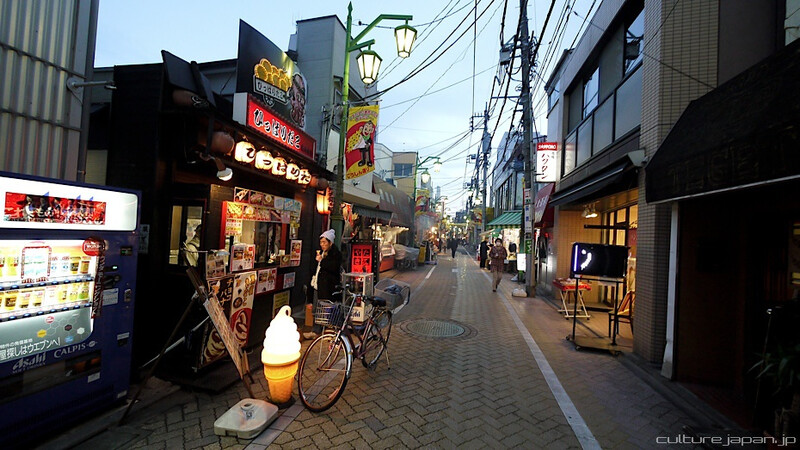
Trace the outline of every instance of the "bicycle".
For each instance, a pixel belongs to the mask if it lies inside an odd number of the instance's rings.
[[[382,355],[386,353],[387,367],[391,369],[388,355],[387,344],[391,333],[392,313],[386,306],[386,301],[380,298],[353,294],[345,287],[343,291],[344,299],[343,303],[320,302],[315,311],[315,323],[325,326],[324,332],[309,345],[301,360],[298,371],[298,387],[301,401],[312,412],[322,412],[334,405],[342,395],[351,374],[353,359],[358,357],[366,369],[373,369]],[[369,313],[365,313],[365,321],[361,324],[351,324],[353,306],[365,301],[365,311],[369,306]],[[357,337],[358,343],[353,346],[353,336]]]

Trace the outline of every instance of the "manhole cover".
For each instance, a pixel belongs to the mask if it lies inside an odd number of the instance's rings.
[[[401,328],[410,333],[418,336],[427,337],[455,337],[463,335],[468,330],[463,326],[451,321],[424,319],[409,321],[401,324]]]

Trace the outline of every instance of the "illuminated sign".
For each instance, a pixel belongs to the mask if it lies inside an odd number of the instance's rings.
[[[353,243],[351,246],[351,270],[354,272],[369,273],[373,272],[373,261],[374,257],[373,250],[373,244],[367,243]]]
[[[246,164],[252,164],[256,169],[271,173],[276,176],[284,177],[288,180],[297,182],[298,184],[305,185],[309,184],[312,178],[311,173],[306,169],[300,168],[296,163],[288,163],[283,157],[274,157],[269,151],[263,150],[256,150],[252,144],[241,140],[236,146],[234,152],[234,158],[239,162]]]
[[[557,182],[557,159],[558,143],[552,142],[545,142],[543,143],[537,143],[537,158],[536,165],[537,169],[536,178],[536,182]]]
[[[250,95],[238,92],[234,97],[234,120],[268,138],[282,147],[314,161],[316,141],[309,135],[272,112]]]
[[[571,262],[571,278],[576,275],[591,276],[611,278],[624,278],[627,266],[628,248],[623,246],[583,243],[574,243],[572,247]]]
[[[113,231],[133,231],[137,229],[138,198],[136,194],[74,185],[11,177],[0,177],[0,203],[3,203],[3,214],[0,218],[0,228],[53,229],[104,230]]]

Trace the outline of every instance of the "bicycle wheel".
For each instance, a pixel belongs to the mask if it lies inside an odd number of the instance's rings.
[[[351,373],[352,361],[352,350],[344,335],[333,334],[323,334],[313,341],[304,354],[301,360],[298,372],[298,389],[302,403],[310,410],[314,412],[320,412],[329,408],[341,397]]]
[[[368,333],[362,344],[364,347],[361,360],[364,367],[371,368],[375,366],[382,355],[386,348],[391,330],[392,320],[392,313],[387,310],[382,310],[375,315],[372,319]]]

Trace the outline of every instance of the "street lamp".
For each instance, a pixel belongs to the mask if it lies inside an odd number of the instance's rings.
[[[427,169],[425,169],[421,175],[420,178],[423,184],[427,184],[430,180],[430,175]]]
[[[413,172],[414,181],[413,186],[413,199],[416,218],[416,209],[417,177],[417,171],[421,169],[425,170],[420,175],[420,177],[422,184],[427,184],[430,180],[430,175],[427,169],[423,167],[428,161],[434,160],[433,166],[434,172],[439,172],[442,165],[438,156],[430,156],[419,162],[419,155],[417,155],[416,163]],[[415,237],[417,232],[415,223],[413,228],[414,228]]]
[[[346,24],[343,80],[342,93],[342,107],[337,164],[337,179],[331,223],[336,233],[336,245],[340,247],[343,228],[343,219],[341,207],[343,199],[344,181],[346,169],[344,165],[344,155],[346,144],[347,125],[349,112],[349,85],[350,53],[358,50],[362,50],[357,60],[362,81],[367,84],[373,84],[377,78],[381,60],[378,54],[368,49],[375,41],[371,40],[360,43],[358,42],[382,20],[399,20],[407,22],[394,30],[397,41],[398,56],[405,58],[409,56],[416,37],[416,29],[407,25],[409,20],[413,20],[413,16],[407,15],[393,15],[381,14],[375,19],[361,32],[355,38],[351,38],[352,22],[352,3],[349,3]]]

